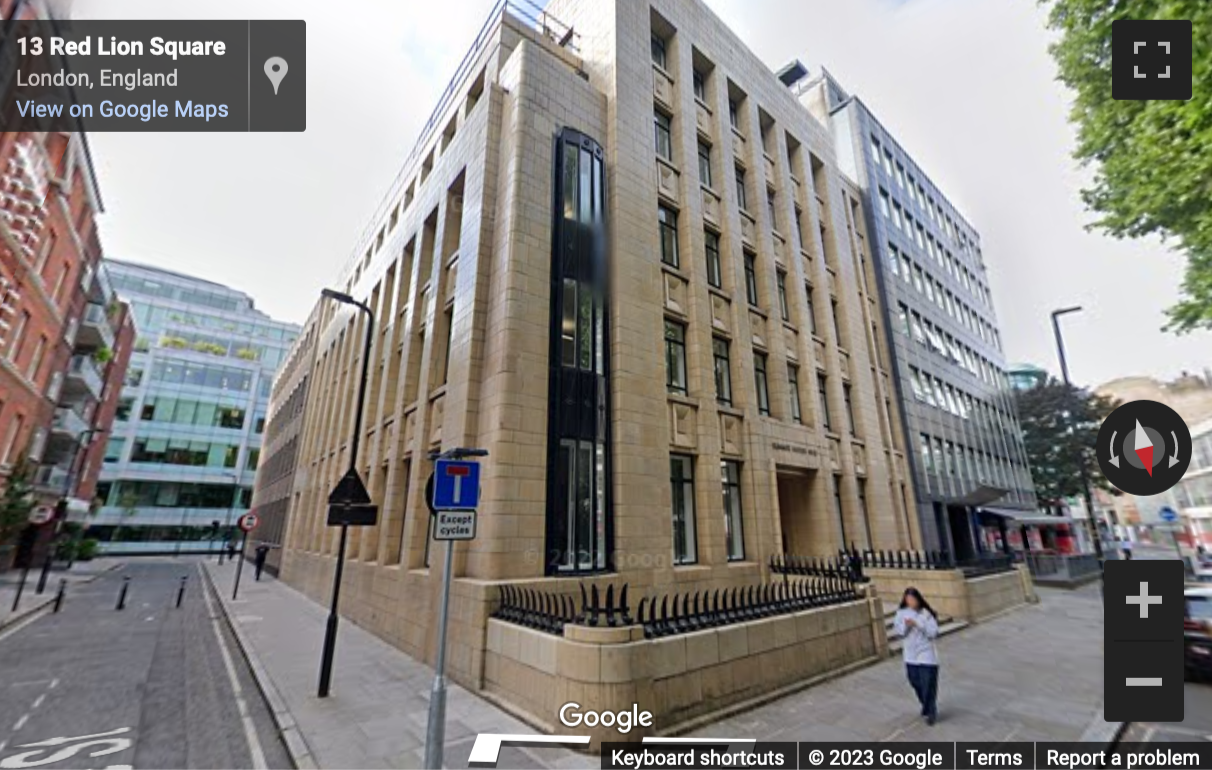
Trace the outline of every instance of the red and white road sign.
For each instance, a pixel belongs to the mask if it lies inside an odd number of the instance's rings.
[[[257,514],[252,512],[250,512],[241,516],[238,520],[237,526],[244,532],[250,532],[258,526],[259,518]]]

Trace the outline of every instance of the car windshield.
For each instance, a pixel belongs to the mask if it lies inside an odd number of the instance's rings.
[[[1190,619],[1212,621],[1212,598],[1206,597],[1187,597],[1187,614]]]

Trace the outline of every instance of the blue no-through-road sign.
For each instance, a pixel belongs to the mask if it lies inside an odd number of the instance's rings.
[[[1159,517],[1163,522],[1172,523],[1178,521],[1179,515],[1171,506],[1164,506],[1158,510]]]
[[[439,459],[435,461],[434,472],[433,509],[438,510],[473,510],[478,506],[480,470],[480,463],[472,461]]]

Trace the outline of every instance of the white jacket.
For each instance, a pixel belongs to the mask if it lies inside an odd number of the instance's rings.
[[[928,665],[938,665],[938,656],[934,641],[939,631],[937,620],[931,613],[907,608],[898,609],[894,618],[893,630],[896,635],[904,639],[903,652],[905,664]],[[913,626],[908,625],[905,619],[913,619]]]

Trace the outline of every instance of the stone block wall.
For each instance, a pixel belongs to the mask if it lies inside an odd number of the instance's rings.
[[[1024,565],[1017,565],[1012,571],[967,579],[961,570],[926,570],[866,568],[863,573],[872,580],[877,595],[886,602],[898,601],[907,587],[916,587],[941,616],[975,622],[1025,603],[1037,601],[1033,583],[1029,572]]]

